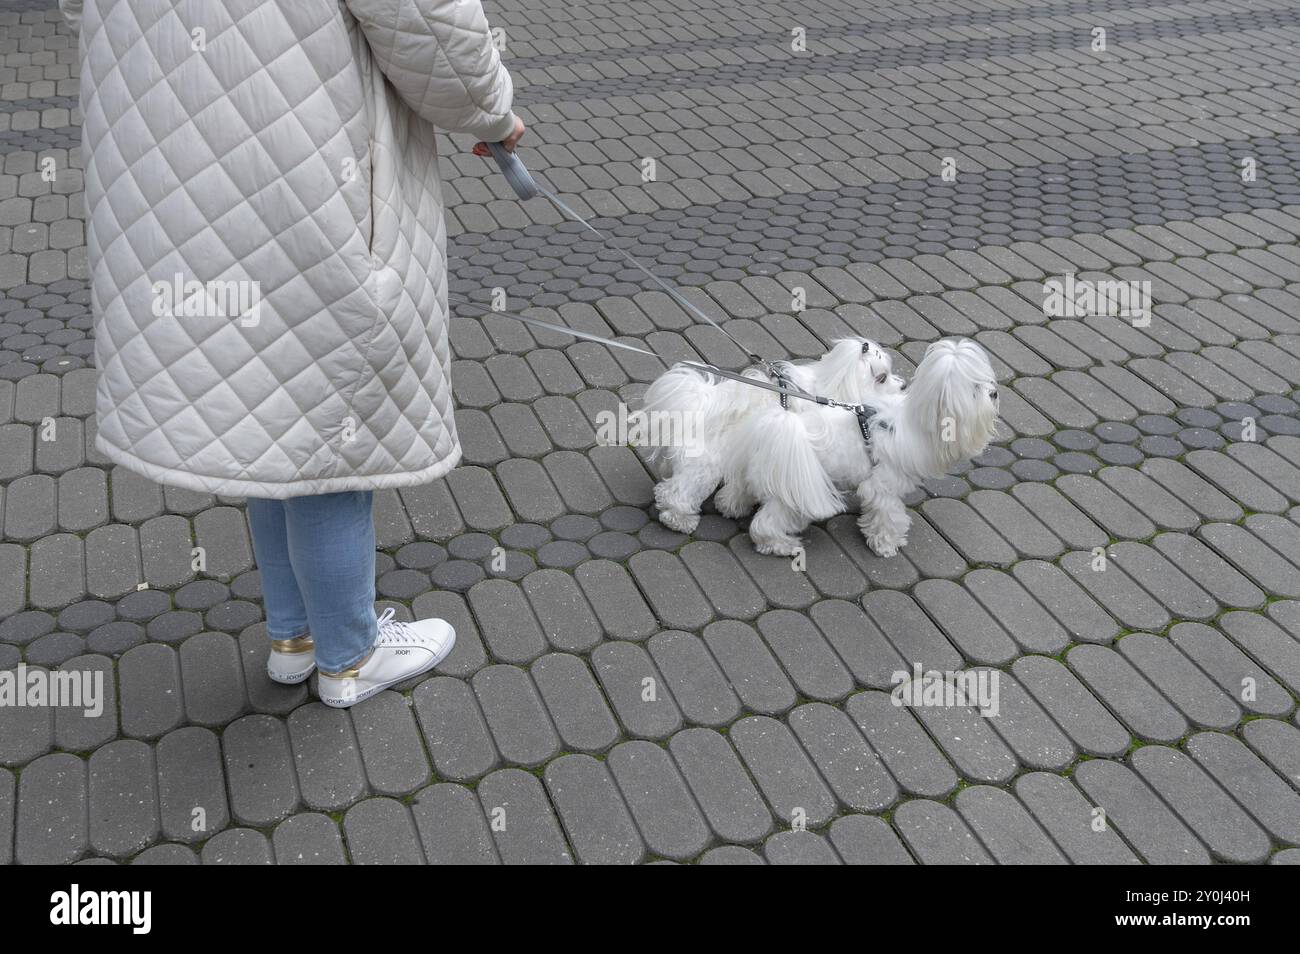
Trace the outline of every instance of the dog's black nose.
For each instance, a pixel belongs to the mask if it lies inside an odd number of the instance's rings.
[[[998,391],[996,389],[989,391],[989,396],[991,400],[996,400],[998,397]]]

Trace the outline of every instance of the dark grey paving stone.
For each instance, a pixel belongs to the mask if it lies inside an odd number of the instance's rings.
[[[19,864],[65,864],[76,860],[89,848],[88,799],[85,761],[65,753],[55,753],[37,759],[24,767],[19,784],[14,857]]]
[[[829,829],[829,838],[838,855],[846,864],[869,865],[907,865],[915,863],[895,832],[882,820],[874,816],[848,815],[834,820]]]
[[[149,848],[134,857],[130,863],[134,865],[200,865],[200,859],[191,848],[177,844],[163,843]]]
[[[531,767],[544,764],[560,750],[561,741],[532,682],[524,670],[512,666],[494,665],[482,670],[472,678],[473,688],[497,748],[506,762]]]
[[[793,706],[797,700],[796,690],[757,634],[749,625],[736,621],[720,621],[705,628],[703,636],[707,648],[717,662],[744,707],[752,711],[771,714],[783,712]]]
[[[1047,772],[1034,772],[1018,777],[1014,787],[1015,793],[1056,845],[1074,864],[1140,864],[1139,860],[1111,828],[1099,823],[1093,807],[1068,780]]]
[[[119,732],[117,688],[112,661],[106,657],[98,655],[86,655],[73,658],[61,665],[59,671],[65,673],[78,673],[83,687],[81,705],[55,707],[54,743],[66,751],[82,752],[91,750],[116,738]],[[95,693],[93,699],[86,696],[91,692]]]
[[[146,744],[132,740],[119,740],[100,747],[90,758],[87,765],[90,848],[98,853],[124,859],[141,851],[157,838],[160,830],[158,815],[153,751]]]
[[[811,703],[797,708],[790,713],[788,720],[790,727],[842,805],[859,812],[879,811],[894,803],[899,797],[899,790],[882,763],[850,719],[840,710],[825,704]]]
[[[227,725],[246,708],[243,670],[237,643],[230,635],[208,632],[189,637],[181,646],[179,653],[183,691],[187,717],[191,722],[214,727]]]
[[[999,665],[1008,663],[1018,655],[1019,648],[1006,632],[965,589],[953,582],[942,580],[924,580],[914,588],[913,595],[922,608],[938,623],[947,637],[960,651],[964,659],[980,664]]]
[[[646,849],[629,812],[606,766],[590,756],[574,754],[560,757],[547,766],[544,779],[579,862],[590,864],[634,864],[643,859]]]
[[[390,798],[376,797],[359,802],[346,812],[342,825],[350,859],[355,864],[425,864],[425,859],[410,811],[406,805]]]
[[[810,613],[814,622],[848,668],[858,683],[875,688],[891,687],[894,672],[906,671],[908,667],[902,657],[871,619],[867,617],[859,605],[841,600],[825,600],[814,605]]]
[[[465,681],[449,677],[439,677],[426,681],[416,688],[412,697],[430,756],[440,777],[458,781],[464,781],[480,777],[497,766],[499,757],[489,729],[473,691]]]
[[[1228,729],[1235,727],[1242,714],[1242,710],[1167,639],[1147,634],[1133,634],[1120,639],[1116,645],[1122,655],[1131,663],[1194,725],[1211,728]]]
[[[268,827],[289,815],[299,804],[299,793],[288,736],[282,721],[269,716],[257,714],[243,717],[227,727],[222,736],[224,763],[231,799],[231,810],[235,820],[242,824],[260,827]]]
[[[699,865],[762,865],[766,863],[761,857],[748,849],[734,845],[726,845],[711,849],[700,858]]]
[[[247,828],[236,828],[222,831],[208,841],[202,849],[201,857],[203,865],[272,865],[274,861],[271,845],[265,835],[258,831]]]
[[[0,864],[13,864],[14,840],[13,836],[16,811],[16,792],[17,784],[13,773],[0,768]]]
[[[914,799],[901,804],[894,814],[894,825],[913,854],[924,864],[993,864],[994,860],[984,849],[956,812],[942,804],[924,799]]]
[[[764,854],[769,864],[778,865],[837,865],[843,863],[828,842],[821,835],[805,830],[779,832],[770,837],[764,846]]]
[[[502,860],[507,864],[573,864],[573,857],[550,806],[541,784],[534,776],[519,769],[505,768],[488,775],[479,785],[477,792]]]
[[[909,672],[918,665],[924,670],[950,671],[963,667],[964,658],[910,595],[886,591],[868,592],[861,601],[864,609],[906,663],[902,670]]]
[[[1247,722],[1242,728],[1241,735],[1249,746],[1278,773],[1289,780],[1300,778],[1300,730],[1284,722],[1270,719],[1258,719]]]
[[[484,640],[492,656],[503,662],[521,664],[530,662],[547,650],[546,640],[523,592],[516,584],[501,580],[485,580],[471,588],[468,598],[470,607],[479,623]]]
[[[715,727],[728,725],[740,715],[740,704],[726,677],[701,640],[692,634],[674,631],[655,634],[647,645],[655,664],[664,677],[685,718],[691,723]]]
[[[1261,861],[1271,852],[1268,836],[1207,773],[1190,758],[1179,751],[1161,746],[1145,746],[1132,754],[1132,766],[1144,779],[1196,833],[1218,858],[1239,863]]]
[[[566,749],[582,752],[601,752],[619,739],[619,728],[586,662],[578,656],[555,653],[541,657],[532,667],[531,676],[554,723]]]
[[[779,821],[794,827],[810,826],[817,827],[829,820],[835,809],[835,798],[794,736],[785,725],[769,717],[755,716],[736,722],[729,734],[730,739],[771,805]]]
[[[1143,859],[1152,864],[1209,864],[1211,858],[1197,837],[1143,780],[1140,776],[1126,766],[1105,759],[1082,762],[1076,769],[1074,778],[1084,793],[1104,814],[1105,824],[1114,828]]]
[[[276,865],[341,865],[347,863],[342,837],[337,824],[326,815],[308,812],[292,816],[277,826],[272,836],[273,849]]]
[[[669,743],[669,750],[712,829],[721,838],[729,842],[755,843],[764,838],[773,828],[772,815],[739,759],[723,735],[710,729],[696,728],[677,733]]]
[[[611,639],[644,639],[659,630],[659,623],[628,571],[618,564],[602,560],[594,560],[580,566],[573,574],[599,619],[602,629]]]
[[[438,783],[422,790],[412,801],[411,810],[426,857],[430,865],[461,864],[499,864],[500,860],[484,811],[473,791],[463,786],[449,783]]]
[[[1014,577],[1001,571],[989,569],[978,569],[969,574],[963,581],[964,586],[979,602],[988,613],[993,614],[1023,651],[1050,653],[1060,652],[1068,644],[1069,638],[1065,630],[1029,593]]]
[[[629,741],[612,748],[606,762],[650,852],[666,858],[683,860],[694,857],[707,845],[710,835],[708,826],[668,753],[658,746],[646,741]]]
[[[217,736],[208,729],[189,726],[175,730],[160,739],[155,748],[161,828],[165,838],[190,843],[202,841],[229,825],[230,817],[220,745]]]
[[[702,628],[714,618],[714,613],[706,598],[692,578],[679,557],[669,553],[651,551],[636,554],[629,560],[628,567],[646,598],[655,616],[663,627],[690,630]]]
[[[304,804],[317,811],[339,811],[354,803],[368,792],[365,771],[349,711],[334,709],[319,703],[311,703],[294,710],[287,720],[295,773]]]
[[[1067,860],[1050,838],[1025,809],[1011,794],[990,786],[979,785],[963,789],[954,800],[957,810],[996,860],[1002,864],[1067,864]]]
[[[845,709],[905,793],[941,797],[952,791],[959,781],[952,767],[912,714],[907,709],[894,705],[890,695],[874,691],[861,693],[850,698]]]
[[[1186,743],[1186,752],[1245,809],[1249,815],[1278,841],[1293,844],[1300,841],[1300,794],[1286,784],[1270,767],[1233,736],[1204,731],[1192,736]]]
[[[592,667],[620,721],[631,735],[646,738],[666,738],[682,725],[682,716],[671,691],[648,653],[640,646],[631,642],[614,641],[604,643],[593,652],[591,657]]]
[[[430,776],[429,765],[409,699],[389,689],[357,704],[349,710],[369,787],[378,794],[396,797],[407,795],[426,784]]]
[[[569,652],[587,652],[600,643],[603,635],[599,620],[572,576],[558,570],[548,569],[530,573],[523,582],[523,589],[550,646]]]
[[[1055,659],[1043,656],[1025,656],[1013,664],[1012,670],[1016,677],[1081,751],[1094,756],[1112,757],[1124,754],[1131,741],[1130,733],[1067,667]]]
[[[719,616],[748,620],[756,618],[766,607],[767,603],[763,595],[752,582],[732,553],[719,543],[695,541],[682,548],[680,558]]]
[[[130,649],[119,661],[117,669],[121,706],[121,731],[134,738],[156,739],[180,725],[184,719],[184,705],[182,696],[180,667],[176,652],[169,645],[149,644]]]

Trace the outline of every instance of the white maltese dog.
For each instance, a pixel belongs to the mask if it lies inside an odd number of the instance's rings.
[[[665,478],[654,488],[661,523],[682,533],[691,533],[698,524],[701,506],[724,479],[726,458],[739,428],[757,413],[770,409],[798,419],[818,405],[793,396],[784,400],[776,393],[679,364],[672,367],[652,383],[645,394],[643,410],[656,436],[652,459],[658,462]],[[904,381],[892,372],[892,358],[876,343],[859,337],[837,340],[826,354],[812,362],[774,362],[776,374],[753,368],[743,373],[765,383],[778,383],[777,374],[787,382],[781,386],[854,404],[902,392]],[[718,494],[718,509],[729,516],[742,515],[755,503],[740,485],[724,487]]]
[[[719,510],[736,517],[755,502],[761,504],[748,529],[758,552],[793,556],[801,547],[799,535],[810,524],[846,510],[845,491],[855,493],[860,505],[859,526],[869,547],[881,557],[893,556],[906,542],[911,519],[902,499],[926,479],[942,476],[956,463],[980,455],[994,436],[998,415],[997,383],[986,352],[969,339],[944,339],[930,345],[905,392],[890,390],[860,402],[873,406],[866,414],[808,403],[795,415],[767,405],[735,422],[723,447],[722,468],[729,494],[719,493]]]

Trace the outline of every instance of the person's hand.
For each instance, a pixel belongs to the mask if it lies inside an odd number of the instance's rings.
[[[501,142],[507,152],[513,152],[517,144],[527,131],[525,125],[519,117],[514,116],[514,131]],[[478,142],[473,146],[472,151],[474,155],[482,157],[490,157],[490,151],[488,145],[483,142]]]

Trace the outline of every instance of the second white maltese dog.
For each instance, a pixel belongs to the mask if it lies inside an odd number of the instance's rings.
[[[701,506],[723,481],[726,459],[739,429],[756,414],[768,409],[798,419],[818,405],[795,397],[786,398],[787,410],[782,410],[781,395],[760,388],[707,373],[687,365],[675,365],[653,382],[645,394],[643,412],[656,423],[657,446],[652,458],[660,465],[665,477],[654,489],[661,524],[687,534],[698,526]],[[898,393],[904,388],[902,379],[892,373],[892,358],[876,343],[859,337],[837,340],[829,352],[813,362],[776,362],[776,369],[791,388],[853,404]],[[718,494],[718,509],[731,517],[748,510],[754,504],[742,486],[725,486]],[[774,375],[752,368],[744,374],[766,383],[774,383]]]
[[[795,414],[767,405],[735,422],[722,446],[722,470],[729,494],[719,494],[719,510],[736,517],[757,501],[759,508],[748,529],[758,552],[792,556],[802,547],[799,535],[810,524],[846,510],[845,491],[855,494],[860,505],[859,526],[869,547],[881,557],[893,556],[906,542],[911,519],[903,499],[924,480],[944,475],[956,463],[980,455],[994,436],[998,415],[997,382],[985,350],[969,339],[946,339],[930,344],[907,389],[866,398],[873,410],[861,415],[848,410],[807,403]]]

